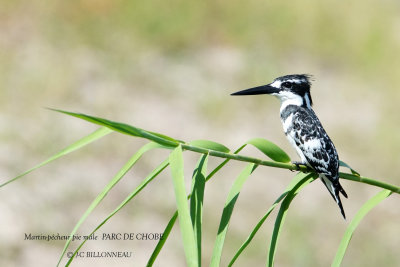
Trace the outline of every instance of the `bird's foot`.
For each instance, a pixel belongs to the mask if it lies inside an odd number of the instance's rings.
[[[294,161],[291,163],[295,165],[297,169],[294,171],[300,171],[300,165],[306,165],[302,162],[298,161]]]

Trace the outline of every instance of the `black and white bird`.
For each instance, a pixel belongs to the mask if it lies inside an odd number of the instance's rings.
[[[310,167],[318,173],[321,180],[327,188],[339,207],[344,218],[345,218],[345,213],[340,199],[339,192],[347,199],[347,195],[339,182],[339,161],[337,152],[333,143],[322,126],[320,121],[312,109],[312,100],[310,92],[311,83],[309,75],[301,74],[294,74],[276,78],[273,82],[269,84],[248,89],[231,94],[234,95],[250,95],[269,94],[277,97],[281,101],[280,116],[286,137],[294,148],[301,159],[301,162],[293,162],[297,165],[302,164]]]

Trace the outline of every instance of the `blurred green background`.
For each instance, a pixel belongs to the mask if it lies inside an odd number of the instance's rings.
[[[400,74],[400,3],[394,0],[374,1],[246,1],[120,0],[44,1],[0,0],[0,177],[2,182],[33,166],[74,141],[96,129],[93,125],[43,109],[49,107],[85,113],[127,123],[185,140],[208,139],[220,142],[234,149],[252,137],[263,137],[276,143],[297,160],[296,154],[284,138],[279,119],[279,102],[271,97],[229,97],[230,92],[268,83],[278,76],[295,73],[312,73],[315,79],[312,89],[314,108],[337,147],[340,157],[363,175],[399,185],[400,141],[400,91],[398,86]],[[68,234],[95,196],[144,141],[114,134],[51,164],[4,188],[0,192],[0,266],[54,266],[64,242],[24,241],[24,233],[41,234]],[[301,192],[292,205],[278,245],[276,266],[329,266],[348,223],[366,200],[378,192],[377,188],[347,181],[342,182],[350,198],[343,203],[349,220],[344,221],[326,190],[318,180]],[[400,211],[398,195],[393,195],[369,214],[356,231],[342,266],[399,266]],[[279,196],[294,174],[284,170],[259,168],[245,186],[238,201],[228,236],[222,266],[226,265],[238,247],[274,200]],[[172,184],[167,170],[99,232],[162,232],[175,207]],[[223,204],[232,181],[246,164],[233,162],[207,185],[204,206],[204,264],[209,261]],[[116,207],[155,166],[169,154],[165,151],[156,151],[143,158],[139,165],[123,179],[82,227],[80,234],[87,234]],[[84,251],[132,251],[135,255],[129,259],[77,259],[72,266],[144,266],[156,243],[152,241],[96,241],[85,244]],[[236,265],[260,266],[264,264],[273,221],[269,220]],[[180,234],[177,226],[157,261],[157,266],[185,266]],[[199,155],[185,153],[187,181]],[[243,154],[263,157],[258,151],[246,149]],[[212,158],[210,168],[221,161]]]

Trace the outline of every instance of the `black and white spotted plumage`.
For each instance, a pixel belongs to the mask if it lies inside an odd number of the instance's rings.
[[[342,214],[345,218],[345,215],[340,198],[339,193],[340,191],[346,198],[347,195],[339,183],[339,175],[338,171],[339,167],[339,161],[337,152],[333,143],[325,131],[313,110],[301,106],[289,105],[281,112],[281,120],[284,126],[285,135],[286,135],[289,141],[295,148],[301,158],[303,163],[314,169],[320,176],[321,180],[325,185],[339,206]]]
[[[257,87],[234,93],[234,95],[265,94],[270,94],[275,96],[281,100],[280,116],[285,134],[289,141],[296,150],[301,159],[301,163],[310,167],[316,171],[324,184],[338,205],[344,218],[345,218],[344,210],[340,199],[339,192],[347,198],[347,194],[339,183],[339,160],[336,148],[324,129],[312,108],[312,101],[310,93],[310,88],[311,84],[308,75],[287,75],[275,79],[272,83],[263,86]]]

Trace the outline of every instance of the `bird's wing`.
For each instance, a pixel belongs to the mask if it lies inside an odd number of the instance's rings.
[[[338,179],[338,170],[339,164],[337,152],[332,142],[313,111],[308,109],[303,108],[293,116],[293,127],[290,133],[291,136],[294,140],[306,159],[309,165],[319,173],[321,173],[334,180]]]
[[[337,152],[332,142],[313,111],[309,109],[301,108],[293,115],[291,129],[286,132],[288,133],[295,143],[298,149],[303,155],[308,164],[318,173],[322,181],[338,205],[344,218],[346,218],[339,194],[340,191],[347,199],[347,195],[339,182],[339,175],[338,171],[339,167],[339,161]]]

